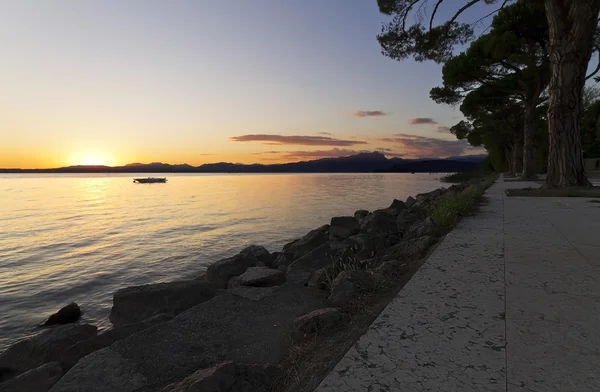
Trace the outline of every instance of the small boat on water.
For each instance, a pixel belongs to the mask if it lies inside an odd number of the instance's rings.
[[[135,183],[166,183],[168,179],[164,178],[158,178],[152,177],[148,177],[146,178],[136,178],[132,181]]]

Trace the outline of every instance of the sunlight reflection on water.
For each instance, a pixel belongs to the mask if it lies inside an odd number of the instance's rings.
[[[210,262],[232,255],[249,244],[262,244],[272,251],[280,250],[283,244],[329,221],[334,215],[352,215],[355,210],[387,207],[394,198],[402,198],[439,187],[439,176],[426,174],[322,174],[202,175],[171,174],[167,184],[132,184],[133,175],[0,175],[0,315],[0,352],[13,341],[32,331],[50,314],[71,301],[79,302],[84,312],[84,321],[103,327],[109,326],[107,317],[112,305],[112,294],[121,287],[199,276]]]

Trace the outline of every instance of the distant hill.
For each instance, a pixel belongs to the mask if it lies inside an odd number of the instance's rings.
[[[386,158],[383,153],[374,152],[370,153],[362,153],[350,156],[280,164],[252,164],[248,165],[244,164],[223,162],[200,165],[195,167],[187,164],[178,164],[174,165],[158,162],[148,164],[136,163],[113,167],[103,166],[73,166],[50,169],[0,169],[0,173],[349,173],[372,172],[457,172],[474,170],[479,167],[485,158],[484,155],[454,157],[442,159],[436,158],[407,159],[397,158]]]

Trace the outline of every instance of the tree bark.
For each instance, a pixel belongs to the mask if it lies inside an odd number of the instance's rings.
[[[524,179],[534,179],[536,175],[535,138],[536,128],[536,100],[529,99],[524,102],[525,105],[524,110],[524,131],[522,137],[522,173],[521,177]]]
[[[505,147],[505,160],[507,164],[508,170],[507,176],[514,176],[515,174],[515,170],[514,164],[515,164],[513,156],[514,154],[514,144],[510,144]]]
[[[524,148],[523,133],[521,130],[517,130],[515,137],[514,145],[513,160],[513,166],[515,174],[520,174],[523,170],[523,150]]]
[[[549,29],[549,55],[551,63],[551,75],[549,87],[549,106],[547,114],[549,139],[548,172],[546,183],[548,187],[589,186],[591,185],[585,173],[580,130],[580,122],[582,110],[582,98],[587,68],[593,49],[593,39],[600,10],[600,0],[544,0]]]

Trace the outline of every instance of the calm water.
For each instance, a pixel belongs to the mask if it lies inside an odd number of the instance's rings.
[[[168,175],[168,184],[132,184],[133,175],[0,175],[0,351],[19,338],[38,330],[36,326],[50,314],[71,301],[79,303],[84,312],[84,320],[104,328],[109,326],[108,317],[114,292],[122,287],[198,276],[210,262],[233,255],[248,244],[262,244],[271,251],[280,250],[284,243],[330,221],[331,216],[352,214],[357,209],[375,209],[389,206],[393,198],[402,198],[439,187],[439,176],[426,174],[303,174],[277,175]]]

